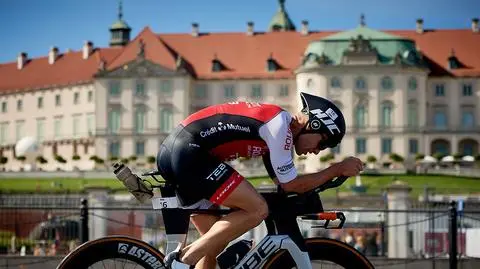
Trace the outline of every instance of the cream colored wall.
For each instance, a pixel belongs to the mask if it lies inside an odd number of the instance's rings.
[[[7,139],[6,144],[14,145],[18,140],[16,136],[16,122],[20,121],[24,122],[23,132],[20,137],[30,136],[37,137],[37,119],[44,119],[44,139],[39,141],[39,144],[47,140],[48,141],[71,138],[73,137],[73,117],[78,116],[80,120],[78,132],[78,136],[82,138],[88,137],[87,126],[87,115],[92,115],[95,111],[95,106],[94,102],[88,102],[87,97],[89,91],[95,92],[92,84],[85,84],[59,88],[53,88],[27,92],[17,93],[0,96],[0,104],[5,101],[7,102],[7,113],[0,113],[0,123],[8,122]],[[49,170],[54,170],[57,166],[64,167],[65,165],[58,164],[53,159],[53,152],[51,146],[40,146],[40,154],[44,156],[48,161],[46,165],[41,165],[42,169]],[[4,155],[8,158],[7,168],[15,170],[19,170],[22,164],[14,158],[12,150],[4,151]],[[58,154],[70,162],[73,152],[73,144],[62,146],[58,148]],[[62,118],[61,132],[58,138],[54,138],[54,118]],[[55,106],[55,95],[61,95],[61,106]],[[17,111],[17,100],[23,100],[23,111]],[[43,97],[43,108],[38,108],[37,103],[38,97]],[[77,161],[79,167],[88,167],[88,161]],[[79,100],[78,104],[74,104],[74,93],[79,92]]]

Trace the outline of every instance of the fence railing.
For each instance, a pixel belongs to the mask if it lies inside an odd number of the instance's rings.
[[[348,243],[369,257],[390,257],[392,251],[398,251],[396,244],[406,242],[408,252],[406,256],[411,260],[402,260],[406,263],[427,259],[434,263],[439,259],[448,259],[451,267],[458,263],[458,259],[480,258],[480,211],[462,211],[454,202],[448,206],[432,208],[420,208],[403,210],[339,208],[335,210],[344,212],[347,222],[342,230],[327,230],[314,228],[318,223],[298,220],[303,236],[323,236],[337,239]],[[164,249],[165,235],[161,213],[145,207],[137,206],[122,206],[88,207],[87,199],[83,199],[79,207],[66,206],[22,207],[0,207],[0,254],[22,256],[26,255],[43,256],[65,255],[83,242],[109,235],[120,234],[132,236],[143,240],[158,248]],[[264,235],[265,228],[261,225],[254,230],[242,236],[258,240]],[[199,236],[192,225],[187,239],[190,243]],[[409,237],[402,241],[394,236],[397,234],[404,234],[405,230]],[[394,219],[407,219],[402,224]]]

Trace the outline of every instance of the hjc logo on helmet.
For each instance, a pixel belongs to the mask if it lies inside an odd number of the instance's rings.
[[[326,126],[333,135],[336,129],[337,133],[341,133],[340,129],[338,127],[335,123],[334,121],[338,116],[333,109],[329,108],[324,112],[320,109],[315,109],[310,111],[310,113],[314,114],[318,120],[312,120],[311,123],[311,128],[315,130],[318,130],[321,126],[320,120],[323,124],[327,125]]]

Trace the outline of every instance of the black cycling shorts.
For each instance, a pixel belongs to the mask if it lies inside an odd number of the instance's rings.
[[[194,138],[181,124],[162,142],[157,157],[157,164],[159,172],[165,180],[176,185],[177,195],[183,206],[190,206],[200,202],[205,199],[214,204],[221,204],[236,187],[243,181],[243,177],[229,165],[215,157],[195,143]]]

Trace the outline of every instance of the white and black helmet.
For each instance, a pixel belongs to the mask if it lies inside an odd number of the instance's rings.
[[[300,95],[303,105],[302,112],[308,116],[309,118],[307,126],[311,126],[308,130],[304,127],[301,133],[318,133],[326,135],[328,137],[326,141],[322,141],[322,144],[327,147],[332,148],[338,145],[344,137],[346,130],[346,126],[344,116],[340,110],[333,102],[321,97],[301,92]]]

